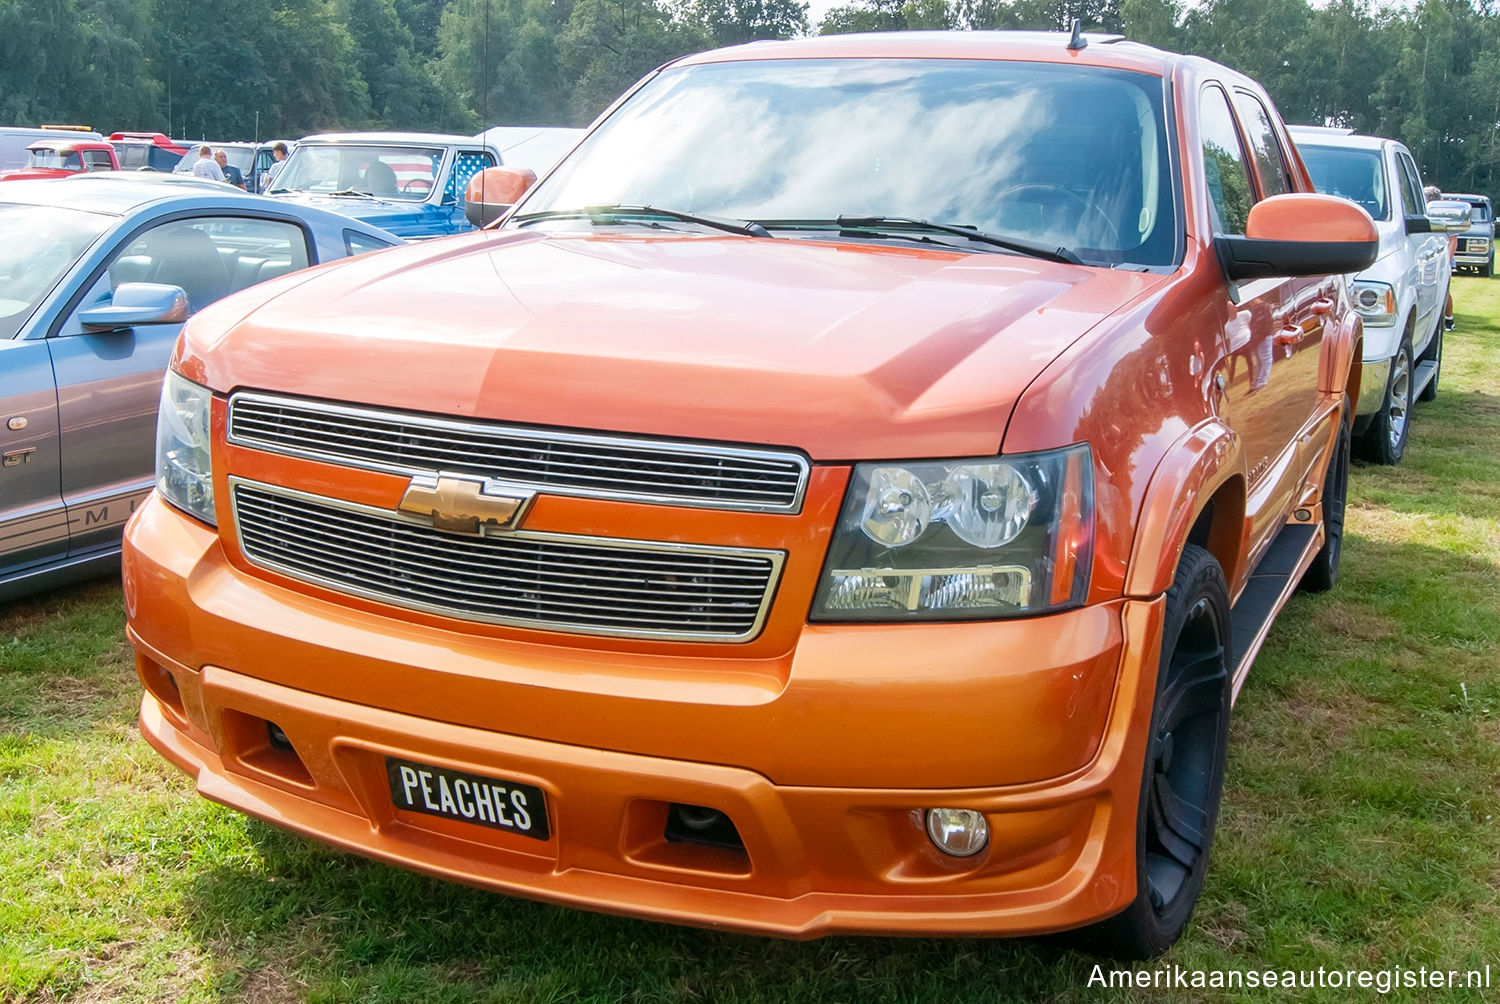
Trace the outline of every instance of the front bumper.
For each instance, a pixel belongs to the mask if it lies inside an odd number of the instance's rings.
[[[1362,365],[1359,397],[1355,410],[1357,418],[1367,420],[1378,412],[1384,403],[1390,371],[1391,358],[1362,361]]]
[[[276,661],[305,659],[379,677],[386,669],[357,649],[356,633],[379,649],[417,659],[425,627],[370,615],[319,618],[320,603],[247,575],[226,562],[216,535],[152,498],[132,522],[125,548],[126,603],[143,684],[141,728],[153,747],[194,777],[202,795],[270,822],[387,862],[506,893],[618,914],[797,938],[836,933],[929,934],[1026,934],[1075,927],[1117,912],[1134,897],[1136,811],[1143,757],[1160,635],[1162,600],[1120,602],[1103,609],[1118,629],[1098,639],[1108,671],[1102,727],[1091,726],[1087,694],[1075,688],[1065,705],[1080,724],[1067,731],[1085,752],[1038,781],[955,786],[949,772],[924,765],[932,747],[971,735],[969,722],[945,709],[944,689],[979,680],[977,713],[993,717],[987,752],[1002,778],[1045,731],[1007,725],[1007,716],[1046,717],[1057,691],[1089,668],[1007,675],[1004,665],[970,664],[972,629],[1022,635],[1033,663],[1055,661],[1102,608],[999,625],[937,625],[938,632],[910,632],[911,624],[878,629],[887,662],[856,678],[826,628],[795,654],[783,691],[758,708],[738,709],[749,731],[761,714],[778,722],[789,745],[824,760],[805,771],[825,784],[788,779],[773,749],[753,762],[720,727],[721,756],[694,745],[692,718],[676,717],[670,682],[634,701],[616,684],[615,715],[633,717],[641,734],[693,754],[674,756],[556,739],[562,725],[539,715],[528,733],[456,723],[416,693],[371,692],[357,700],[273,681]],[[387,756],[535,785],[546,794],[551,832],[547,841],[395,809],[385,783]],[[927,841],[920,809],[938,805],[984,811],[992,828],[989,846],[974,858],[947,858]],[[667,841],[662,826],[670,803],[708,806],[726,813],[739,831],[744,851]],[[803,721],[794,699],[803,681],[838,670],[844,686],[823,692],[817,721]],[[884,736],[892,700],[902,705],[905,741]],[[863,733],[874,730],[887,747],[879,762],[869,762]],[[557,689],[588,684],[581,664],[555,680]],[[267,721],[284,730],[292,752],[267,744]],[[911,677],[925,678],[931,701],[914,700]],[[503,678],[511,669],[496,659],[491,671]],[[226,643],[207,660],[211,637]],[[939,633],[956,639],[945,652]],[[815,736],[831,744],[819,755]]]

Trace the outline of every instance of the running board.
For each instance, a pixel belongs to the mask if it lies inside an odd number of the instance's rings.
[[[1412,396],[1413,400],[1422,392],[1437,374],[1439,363],[1433,360],[1424,360],[1418,362],[1415,368]]]
[[[1321,545],[1322,537],[1317,524],[1287,524],[1279,533],[1255,569],[1231,611],[1231,664],[1234,668],[1233,696],[1237,697],[1256,655],[1264,642],[1276,615],[1296,589],[1302,574]]]

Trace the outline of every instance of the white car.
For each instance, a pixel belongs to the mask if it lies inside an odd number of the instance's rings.
[[[1437,391],[1445,313],[1451,274],[1447,234],[1458,224],[1428,216],[1421,177],[1411,154],[1403,144],[1391,139],[1358,135],[1347,129],[1295,126],[1289,128],[1318,192],[1347,198],[1364,207],[1375,221],[1380,240],[1377,260],[1371,267],[1350,278],[1352,296],[1364,324],[1363,363],[1355,425],[1356,448],[1366,459],[1385,464],[1399,463],[1406,447],[1413,401],[1434,399]]]

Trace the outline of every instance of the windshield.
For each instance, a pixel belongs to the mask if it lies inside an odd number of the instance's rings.
[[[237,168],[243,174],[248,173],[254,154],[254,148],[243,147],[217,146],[211,143],[210,148],[216,152],[222,149],[226,154],[227,165]],[[188,156],[183,157],[173,169],[173,173],[184,174],[192,173],[193,164],[198,158],[195,146]]]
[[[272,192],[357,193],[407,201],[425,201],[436,183],[445,151],[426,147],[385,145],[372,146],[302,144],[293,151],[276,177]]]
[[[36,168],[61,169],[75,171],[82,171],[83,167],[81,159],[78,153],[73,151],[63,152],[48,148],[37,148],[29,151],[27,167]]]
[[[1317,192],[1346,198],[1359,204],[1376,220],[1388,220],[1390,216],[1382,157],[1378,150],[1325,147],[1299,143],[1298,147]]]
[[[1168,265],[1176,258],[1177,236],[1160,78],[1107,69],[982,60],[888,59],[734,61],[669,69],[639,91],[525,200],[517,215],[601,205],[643,205],[765,223],[830,222],[840,217],[903,217],[972,227],[1006,237],[1066,246],[1088,262]],[[775,236],[796,236],[785,226]]]
[[[1471,207],[1471,222],[1476,223],[1486,223],[1490,221],[1490,207],[1488,203],[1475,201],[1468,203]]]
[[[9,339],[17,334],[34,309],[65,273],[113,222],[109,217],[65,208],[0,204],[0,339]]]

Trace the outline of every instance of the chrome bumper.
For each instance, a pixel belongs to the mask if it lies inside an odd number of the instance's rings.
[[[1363,361],[1362,367],[1359,398],[1355,410],[1357,416],[1361,417],[1375,414],[1380,408],[1383,402],[1389,377],[1391,359],[1386,359]]]

